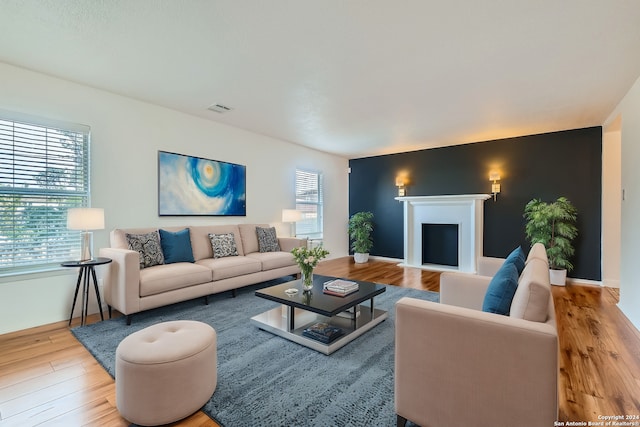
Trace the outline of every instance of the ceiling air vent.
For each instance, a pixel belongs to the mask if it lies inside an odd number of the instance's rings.
[[[223,114],[233,110],[233,108],[220,104],[213,104],[208,107],[208,110]]]

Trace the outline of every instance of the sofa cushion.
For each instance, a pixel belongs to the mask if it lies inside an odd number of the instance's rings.
[[[260,272],[261,268],[261,263],[257,260],[242,256],[238,256],[234,257],[227,257],[215,259],[214,258],[204,259],[196,262],[198,264],[204,266],[212,270],[212,277],[214,281],[230,278],[253,273]]]
[[[183,230],[176,232],[160,229],[159,231],[162,250],[164,257],[165,264],[169,264],[179,262],[194,262],[190,238],[190,233],[188,228],[183,229]]]
[[[240,235],[245,255],[251,253],[255,252],[259,252],[259,248],[256,228],[259,227],[266,228],[270,226],[267,224],[239,224],[238,227],[240,231]]]
[[[262,271],[291,266],[296,265],[295,259],[291,253],[287,252],[267,252],[263,253],[252,253],[245,256],[253,259],[260,261],[262,266]]]
[[[153,231],[145,234],[131,234],[127,233],[126,237],[129,249],[139,252],[140,265],[140,269],[148,268],[152,266],[164,264],[164,258],[160,241],[159,235],[157,231]]]
[[[183,288],[194,285],[211,282],[212,280],[212,273],[210,269],[196,264],[188,263],[176,263],[172,264],[158,265],[152,268],[148,268],[140,271],[140,297],[159,294],[169,291]]]
[[[525,254],[520,245],[509,254],[505,260],[505,262],[509,262],[513,263],[516,267],[518,275],[519,276],[522,272],[525,266]]]
[[[209,233],[208,236],[212,245],[213,255],[214,258],[221,258],[231,256],[238,256],[238,253],[234,235],[234,233],[214,234]]]
[[[266,228],[260,227],[256,227],[256,231],[257,235],[259,250],[261,253],[270,252],[276,252],[280,251],[280,247],[277,239],[275,227],[270,227]]]
[[[511,305],[514,294],[518,285],[518,275],[516,266],[511,262],[505,262],[491,280],[486,292],[482,307],[482,311],[504,315],[509,315]]]
[[[527,263],[520,277],[517,289],[513,298],[511,307],[510,316],[527,320],[539,322],[544,322],[548,319],[549,301],[551,294],[551,288],[549,280],[549,272],[547,263],[543,260],[538,258],[531,258]]]
[[[192,245],[194,258],[196,261],[208,258],[213,258],[213,251],[211,242],[208,236],[210,234],[220,234],[233,233],[235,238],[237,251],[240,256],[244,255],[243,247],[240,237],[240,233],[237,225],[210,225],[206,226],[191,226],[190,228]]]

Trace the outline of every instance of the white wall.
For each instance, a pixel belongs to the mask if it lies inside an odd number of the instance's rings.
[[[622,202],[621,217],[621,227],[620,298],[619,307],[635,326],[640,329],[640,275],[638,275],[638,253],[640,253],[640,193],[640,169],[638,165],[640,158],[640,79],[638,79],[608,119],[606,125],[610,124],[621,118],[621,142],[622,172],[621,183],[625,196]]]
[[[619,288],[620,284],[621,208],[621,135],[618,122],[603,132],[602,161],[602,282],[603,286]]]
[[[105,208],[106,230],[94,232],[95,249],[108,245],[108,230],[118,227],[159,226],[217,223],[259,222],[279,225],[282,208],[294,208],[295,167],[322,171],[324,175],[325,201],[325,222],[324,245],[331,253],[330,257],[346,256],[348,252],[347,226],[348,214],[348,163],[346,159],[285,142],[103,91],[0,63],[0,108],[42,117],[87,125],[91,126],[92,206]],[[246,165],[247,175],[247,217],[158,217],[157,212],[157,150],[174,152]],[[7,332],[68,319],[77,273],[70,269],[50,273],[0,279],[0,333]]]

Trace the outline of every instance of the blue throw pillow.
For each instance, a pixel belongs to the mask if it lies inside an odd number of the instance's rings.
[[[159,229],[162,250],[164,254],[165,263],[189,262],[193,263],[195,261],[193,256],[190,238],[190,233],[188,228],[177,232],[175,232]]]
[[[518,285],[518,275],[516,266],[511,262],[505,262],[492,279],[486,292],[481,311],[505,315],[509,315],[512,300]]]
[[[506,259],[505,263],[509,262],[513,263],[516,267],[519,276],[521,274],[525,266],[526,256],[520,245],[518,247],[511,252]]]

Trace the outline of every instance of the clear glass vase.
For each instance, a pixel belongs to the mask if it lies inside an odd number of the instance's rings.
[[[301,279],[303,290],[307,291],[312,289],[313,287],[313,270],[306,271],[302,270],[301,273]]]

